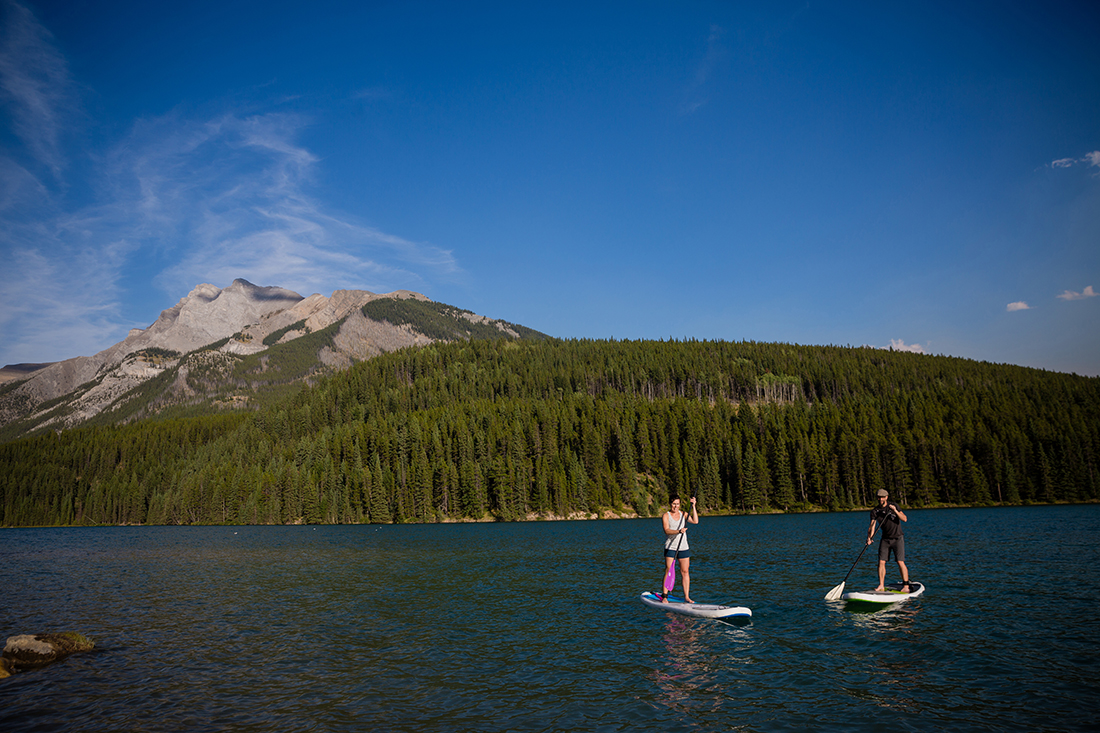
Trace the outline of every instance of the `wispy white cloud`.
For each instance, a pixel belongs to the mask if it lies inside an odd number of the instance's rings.
[[[1068,301],[1085,299],[1098,296],[1100,293],[1095,292],[1092,286],[1086,286],[1082,292],[1077,292],[1066,290],[1061,294],[1058,295],[1057,298]]]
[[[0,155],[0,217],[18,211],[24,211],[40,207],[51,196],[48,188],[28,170],[10,158]]]
[[[689,115],[694,113],[707,103],[708,99],[705,94],[706,85],[717,63],[724,52],[721,39],[725,32],[720,26],[712,24],[708,36],[706,53],[702,61],[696,66],[694,74],[685,91],[684,100],[681,105],[681,113]]]
[[[389,234],[342,214],[330,211],[309,193],[319,159],[294,140],[308,120],[289,115],[266,113],[246,116],[227,114],[210,121],[183,121],[174,117],[145,121],[115,157],[120,179],[129,167],[132,192],[130,202],[144,229],[157,236],[151,246],[167,247],[179,254],[175,262],[159,274],[159,281],[168,291],[184,291],[200,281],[226,283],[237,277],[311,292],[342,287],[387,290],[397,287],[422,288],[434,278],[454,276],[459,268],[450,251]]]
[[[126,333],[119,317],[117,290],[119,268],[129,245],[116,237],[88,237],[88,216],[65,211],[61,204],[66,186],[63,176],[69,164],[65,146],[75,121],[79,120],[79,96],[64,57],[54,46],[51,35],[25,6],[12,2],[0,2],[0,120],[14,134],[0,151],[0,258],[3,262],[3,277],[0,283],[0,349],[5,363],[44,361],[98,351],[105,345],[103,335]]]
[[[4,21],[0,33],[0,97],[10,117],[9,122],[12,130],[22,142],[24,149],[32,161],[47,168],[58,183],[66,164],[61,139],[78,107],[75,86],[70,77],[66,60],[53,45],[51,35],[25,6],[8,1],[0,4],[0,17]]]
[[[0,5],[7,19],[0,45],[0,108],[16,133],[16,149],[0,151],[0,258],[4,263],[0,302],[0,364],[21,361],[46,361],[93,353],[124,337],[131,327],[149,325],[124,320],[121,289],[127,281],[152,281],[164,290],[166,306],[203,281],[223,286],[240,276],[262,285],[280,285],[306,294],[350,287],[381,292],[402,288],[430,292],[431,283],[461,275],[451,251],[388,233],[326,205],[316,196],[320,158],[299,140],[310,119],[260,108],[222,110],[215,114],[187,115],[179,111],[135,121],[125,138],[90,153],[97,166],[86,183],[100,198],[75,204],[59,189],[76,102],[64,57],[52,46],[51,36],[22,5]]]
[[[1006,309],[1008,312],[1012,312],[1031,309],[1028,303],[1024,301],[1017,301],[1007,304]]]
[[[1087,152],[1082,158],[1063,158],[1051,162],[1049,167],[1056,168],[1069,168],[1081,164],[1100,169],[1100,151]]]
[[[918,343],[906,345],[903,339],[891,339],[890,349],[896,351],[901,351],[922,354],[926,353],[925,348]]]
[[[0,336],[4,341],[4,363],[51,361],[69,357],[96,353],[112,342],[124,337],[128,328],[122,320],[117,296],[120,265],[129,250],[125,242],[117,242],[112,245],[84,248],[65,247],[65,259],[49,256],[47,248],[23,248],[5,251],[7,274],[0,292]]]
[[[121,322],[118,290],[137,257],[162,264],[143,275],[157,284],[171,303],[202,281],[224,286],[241,276],[259,284],[284,286],[306,294],[344,288],[385,292],[400,288],[427,290],[432,282],[454,278],[461,272],[450,250],[392,235],[328,208],[310,194],[319,158],[295,140],[309,120],[277,113],[238,114],[230,112],[208,119],[186,119],[176,113],[137,122],[128,137],[105,155],[98,188],[108,192],[107,200],[72,211],[40,207],[35,215],[5,221],[2,201],[21,170],[0,167],[0,226],[8,225],[0,237],[0,248],[20,255],[12,259],[7,275],[26,286],[0,291],[0,334],[10,341],[4,351],[19,353],[21,362],[62,358],[56,353],[41,357],[44,341],[32,334],[68,328],[82,337],[64,344],[69,356],[96,351],[123,337],[135,323]]]

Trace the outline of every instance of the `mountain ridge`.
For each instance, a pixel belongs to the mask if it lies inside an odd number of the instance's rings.
[[[299,381],[318,371],[343,369],[358,361],[408,346],[424,345],[442,339],[425,334],[414,325],[370,318],[363,313],[368,304],[380,300],[417,302],[441,312],[452,311],[451,319],[458,325],[447,332],[453,337],[473,337],[458,321],[491,325],[501,337],[516,338],[530,330],[440,304],[415,291],[401,290],[380,294],[362,290],[339,289],[327,297],[317,293],[306,297],[280,286],[258,286],[239,278],[223,289],[206,282],[198,285],[144,329],[132,329],[126,338],[91,356],[79,356],[53,363],[17,365],[4,368],[6,380],[0,381],[0,437],[6,439],[48,428],[63,429],[80,425],[135,400],[135,391],[142,391],[148,409],[128,411],[149,415],[168,405],[207,401],[216,406],[248,404],[259,382],[240,372],[254,357],[312,334],[328,334],[295,350],[280,349],[283,364],[296,363],[284,370],[286,382]],[[144,388],[152,380],[174,371],[157,395]],[[270,359],[266,357],[250,373],[268,371]],[[269,375],[260,381],[267,386],[273,382]],[[199,358],[197,352],[215,352]]]

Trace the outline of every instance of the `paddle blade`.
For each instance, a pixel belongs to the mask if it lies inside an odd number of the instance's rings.
[[[675,586],[676,578],[675,561],[667,570],[664,580],[664,590],[666,594],[671,592]]]
[[[843,582],[836,586],[825,595],[825,600],[831,601],[840,600],[842,596],[845,586],[845,582]]]

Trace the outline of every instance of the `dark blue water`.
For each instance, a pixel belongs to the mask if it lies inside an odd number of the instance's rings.
[[[0,681],[0,730],[258,731],[359,730],[425,731],[830,730],[1096,730],[1100,697],[1100,584],[1096,579],[1100,506],[910,511],[906,535],[910,573],[929,587],[924,597],[874,613],[858,613],[822,599],[856,560],[866,528],[866,513],[754,517],[704,518],[691,534],[693,598],[749,606],[755,615],[747,626],[679,617],[642,606],[639,593],[660,586],[660,520],[412,526],[17,529],[0,531],[0,585],[5,591],[0,636],[74,629],[96,640],[98,650]],[[853,574],[848,588],[870,588],[876,582],[872,547]]]

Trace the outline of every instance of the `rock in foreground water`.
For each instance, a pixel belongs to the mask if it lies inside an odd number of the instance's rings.
[[[29,635],[16,635],[8,638],[2,655],[14,668],[39,666],[51,663],[76,652],[91,650],[94,646],[93,642],[79,633],[71,632]]]

